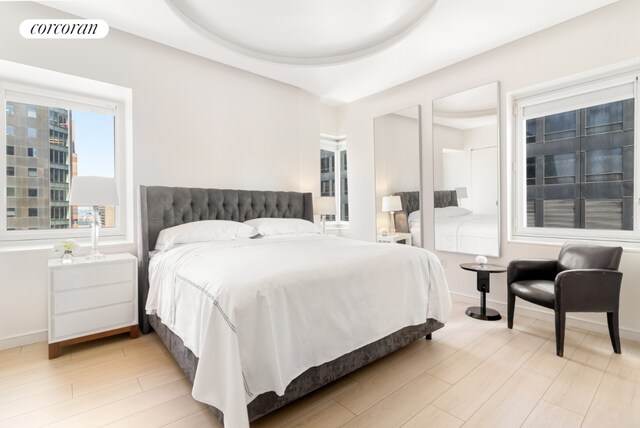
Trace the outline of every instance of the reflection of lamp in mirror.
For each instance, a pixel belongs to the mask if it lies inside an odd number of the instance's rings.
[[[116,183],[114,178],[89,176],[77,176],[72,178],[71,188],[69,202],[70,206],[92,206],[93,209],[91,219],[91,241],[92,247],[89,259],[97,259],[105,257],[98,249],[98,241],[101,224],[101,220],[99,211],[99,207],[118,205],[118,199]]]
[[[467,188],[465,187],[458,187],[454,189],[456,193],[456,195],[458,199],[458,205],[460,205],[461,201],[461,199],[465,199],[468,198]]]
[[[321,215],[322,230],[323,234],[326,234],[326,215],[336,215],[336,197],[317,197],[314,201],[314,213]]]
[[[389,233],[392,237],[396,232],[395,225],[395,220],[394,213],[397,211],[401,211],[402,209],[401,201],[400,196],[384,196],[382,200],[382,212],[389,212],[391,217],[391,227]]]

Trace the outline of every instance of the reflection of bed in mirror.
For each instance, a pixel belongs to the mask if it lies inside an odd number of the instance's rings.
[[[475,214],[471,211],[458,205],[458,198],[455,190],[434,191],[435,223],[435,246],[438,250],[474,254],[492,254],[499,243],[498,238],[498,226],[497,215]]]
[[[412,191],[408,192],[397,192],[393,194],[401,197],[402,211],[394,213],[396,231],[400,233],[410,233],[413,246],[422,247],[421,243],[420,200],[420,195],[419,191]]]

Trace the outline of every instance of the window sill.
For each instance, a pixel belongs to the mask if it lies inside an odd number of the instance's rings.
[[[7,241],[0,243],[0,254],[20,252],[25,252],[48,251],[53,253],[53,245],[63,239],[35,242],[21,241]],[[133,241],[125,238],[100,241],[99,247],[104,253],[126,252],[135,251],[136,249]],[[90,253],[91,244],[86,242],[80,242],[77,255],[82,256]]]
[[[534,245],[541,246],[560,247],[566,243],[566,242],[608,246],[621,246],[625,251],[636,252],[640,252],[640,242],[636,241],[623,241],[611,238],[600,238],[594,237],[590,238],[580,237],[563,237],[541,236],[519,235],[517,236],[510,236],[507,240],[507,244],[522,245]]]

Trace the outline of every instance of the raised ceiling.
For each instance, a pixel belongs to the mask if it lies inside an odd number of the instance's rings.
[[[360,59],[389,47],[406,35],[423,19],[435,0],[404,0],[400,1],[378,0],[325,0],[321,1],[299,0],[275,0],[256,2],[250,1],[224,2],[204,2],[200,0],[165,0],[178,16],[191,28],[239,53],[273,62],[302,65],[330,65]]]
[[[405,82],[617,1],[613,0],[323,0],[246,0],[240,1],[206,0],[103,0],[99,1],[40,1],[46,5],[81,17],[105,19],[112,27],[207,58],[302,88],[328,102],[339,104],[350,102]]]
[[[496,124],[497,122],[498,94],[495,84],[487,84],[482,86],[474,88],[434,100],[432,111],[433,123],[459,129],[469,129]]]

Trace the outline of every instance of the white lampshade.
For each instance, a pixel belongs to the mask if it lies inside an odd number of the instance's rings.
[[[382,212],[394,212],[401,211],[402,209],[401,199],[400,196],[384,196],[382,200]]]
[[[90,176],[75,176],[72,179],[69,201],[70,205],[81,206],[105,206],[118,205],[118,199],[116,183],[114,178]]]
[[[314,214],[325,215],[336,215],[336,202],[335,197],[316,197],[314,200]]]
[[[457,198],[466,198],[468,197],[467,188],[465,187],[458,187],[454,189],[456,192]]]

